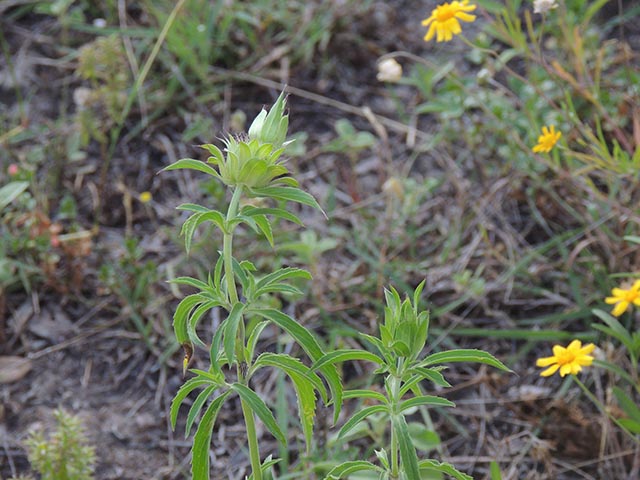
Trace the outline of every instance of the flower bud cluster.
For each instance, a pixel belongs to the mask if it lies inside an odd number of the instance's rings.
[[[288,128],[288,115],[284,114],[286,100],[283,91],[268,113],[264,108],[251,124],[248,134],[236,136],[230,136],[224,140],[226,146],[225,150],[226,156],[215,146],[211,144],[201,146],[211,154],[207,161],[212,164],[217,165],[221,179],[226,185],[234,187],[243,186],[250,188],[260,188],[280,184],[292,185],[296,182],[287,176],[288,170],[283,164],[282,155],[288,142],[285,142]]]

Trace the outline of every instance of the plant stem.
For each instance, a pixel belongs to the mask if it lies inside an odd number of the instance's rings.
[[[254,415],[253,411],[245,401],[241,399],[241,404],[246,428],[250,459],[253,476],[253,480],[262,480],[261,464]],[[225,232],[223,240],[223,258],[227,288],[229,299],[232,305],[236,304],[239,300],[233,268],[233,257],[232,253],[233,241],[233,228],[230,228],[228,232]],[[245,377],[245,368],[246,360],[244,357],[244,344],[245,330],[244,319],[241,319],[238,330],[238,336],[236,340],[236,351],[238,382],[245,384],[249,383]],[[233,192],[228,209],[226,218],[227,224],[237,216],[239,204],[242,193],[242,187],[236,187]]]
[[[247,439],[249,447],[250,460],[253,473],[253,480],[262,480],[261,464],[257,437],[255,423],[254,413],[245,401],[241,399],[241,404],[244,417],[247,434]]]
[[[391,472],[391,478],[395,480],[399,478],[399,462],[398,458],[399,454],[399,449],[397,435],[392,421],[390,437]],[[401,380],[399,378],[389,374],[388,380],[390,387],[390,393],[391,415],[393,416],[397,415],[399,401],[398,397]]]
[[[235,278],[233,270],[233,258],[232,254],[233,238],[233,228],[231,228],[229,232],[225,232],[223,240],[223,257],[226,281],[229,298],[232,305],[238,302],[238,295],[235,282]],[[236,217],[240,198],[242,193],[242,187],[237,187],[233,192],[232,198],[229,205],[227,213],[226,220],[228,222]]]

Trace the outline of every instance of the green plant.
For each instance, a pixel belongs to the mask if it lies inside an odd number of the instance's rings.
[[[373,415],[378,415],[376,423],[387,421],[390,434],[389,445],[375,452],[381,466],[365,460],[348,461],[336,466],[327,473],[326,480],[336,480],[357,472],[366,471],[375,473],[375,478],[412,480],[422,478],[430,472],[439,472],[461,480],[468,480],[472,477],[458,471],[451,465],[430,459],[418,459],[415,443],[419,443],[411,433],[407,418],[416,408],[433,407],[455,407],[454,403],[442,397],[424,394],[422,382],[428,381],[440,387],[451,387],[441,372],[446,368],[440,364],[456,362],[478,362],[487,364],[505,371],[510,371],[504,364],[486,352],[474,349],[461,349],[438,352],[422,357],[428,337],[429,312],[417,310],[424,281],[414,291],[411,299],[407,298],[403,301],[395,289],[385,290],[386,303],[384,321],[380,326],[380,337],[362,334],[362,338],[377,348],[378,354],[363,350],[337,350],[329,352],[311,367],[315,369],[345,361],[362,360],[375,363],[377,367],[374,373],[384,375],[383,393],[376,389],[344,390],[344,399],[359,399],[372,405],[357,410],[340,429],[339,436],[343,437]],[[426,438],[438,439],[436,432],[426,431]]]
[[[209,277],[205,280],[188,277],[175,278],[173,282],[195,288],[198,292],[187,296],[179,303],[174,316],[174,329],[177,340],[185,348],[185,371],[196,346],[209,348],[211,364],[207,370],[191,369],[195,376],[187,381],[175,396],[171,409],[172,424],[175,428],[179,407],[187,396],[197,388],[203,388],[189,411],[186,426],[186,436],[205,404],[209,400],[194,437],[192,452],[192,476],[198,479],[209,478],[209,445],[216,417],[224,402],[237,395],[240,399],[246,428],[253,480],[261,480],[276,462],[269,457],[263,463],[259,453],[255,422],[256,415],[282,444],[287,444],[287,437],[277,423],[272,412],[249,383],[255,373],[266,367],[278,368],[291,379],[298,401],[299,416],[308,450],[312,442],[313,419],[316,406],[316,391],[327,404],[330,398],[321,379],[298,359],[290,355],[256,351],[260,336],[269,324],[282,328],[299,344],[312,361],[317,361],[324,352],[316,336],[283,312],[270,308],[262,298],[277,294],[300,294],[299,289],[286,282],[291,279],[307,279],[311,276],[302,269],[286,267],[259,277],[251,261],[234,259],[233,244],[234,235],[239,226],[247,225],[273,244],[272,223],[269,217],[302,224],[296,215],[280,207],[256,207],[248,204],[240,208],[242,198],[264,198],[281,203],[294,202],[320,209],[311,195],[299,189],[297,181],[291,177],[281,158],[287,143],[288,116],[284,114],[285,100],[283,92],[268,113],[264,109],[252,123],[247,135],[226,138],[226,156],[215,145],[207,144],[202,146],[210,155],[206,163],[192,159],[181,159],[164,170],[193,169],[207,174],[225,184],[232,194],[225,213],[195,204],[183,204],[178,209],[194,212],[181,227],[188,253],[195,228],[209,221],[223,232],[223,245]],[[209,346],[200,339],[197,330],[198,321],[212,308],[221,308],[228,314],[214,333]],[[337,419],[341,403],[341,385],[335,366],[329,365],[320,369],[332,393]]]
[[[87,439],[80,419],[67,413],[63,409],[59,409],[54,412],[54,417],[56,421],[56,430],[46,437],[42,431],[32,432],[25,442],[28,454],[28,458],[33,467],[41,476],[42,480],[92,480],[95,461],[95,448],[87,444]]]

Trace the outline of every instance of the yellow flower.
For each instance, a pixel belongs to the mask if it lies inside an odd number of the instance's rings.
[[[464,0],[460,1],[454,1],[450,3],[445,3],[438,6],[432,12],[430,17],[422,21],[423,26],[429,26],[429,29],[423,40],[430,41],[437,33],[437,42],[450,41],[454,34],[461,34],[461,27],[459,21],[469,22],[473,22],[476,17],[467,13],[476,9],[476,5],[468,5],[469,0]]]
[[[595,348],[595,344],[589,344],[582,347],[581,341],[577,340],[573,340],[566,348],[559,345],[553,346],[553,356],[538,359],[536,363],[537,367],[549,367],[539,375],[546,377],[552,375],[559,369],[562,378],[568,374],[575,375],[582,370],[582,366],[590,366],[594,359],[590,354]]]
[[[613,295],[604,299],[607,304],[615,304],[615,305],[612,311],[612,315],[617,317],[623,314],[631,303],[637,306],[640,306],[640,280],[637,280],[631,287],[631,288],[627,290],[620,288],[613,288],[611,295]]]
[[[542,134],[538,138],[538,144],[534,146],[532,150],[535,153],[542,152],[547,153],[551,150],[561,137],[562,133],[558,131],[555,131],[555,126],[551,125],[553,126],[547,127],[542,127]]]
[[[152,195],[149,191],[145,191],[141,193],[140,192],[139,198],[140,202],[145,203],[147,203],[151,201],[152,199]]]

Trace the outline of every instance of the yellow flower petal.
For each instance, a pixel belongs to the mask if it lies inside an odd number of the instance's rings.
[[[560,366],[556,364],[552,366],[545,370],[540,373],[541,376],[545,377],[553,375],[558,369],[559,367]]]
[[[545,367],[557,362],[557,360],[555,356],[553,357],[546,357],[537,359],[536,364],[539,367]]]
[[[580,349],[580,355],[587,355],[591,353],[595,350],[595,344],[588,344],[586,345]]]
[[[613,316],[617,317],[621,315],[626,311],[629,304],[629,302],[625,301],[621,301],[617,304],[616,304],[611,313]]]
[[[457,19],[467,22],[471,22],[475,21],[476,17],[477,16],[469,14],[462,12],[461,12],[456,15],[456,18],[459,18]]]
[[[572,364],[565,364],[560,366],[560,376],[563,377],[572,372]]]
[[[582,346],[582,344],[580,340],[575,339],[568,345],[567,350],[579,350]]]

